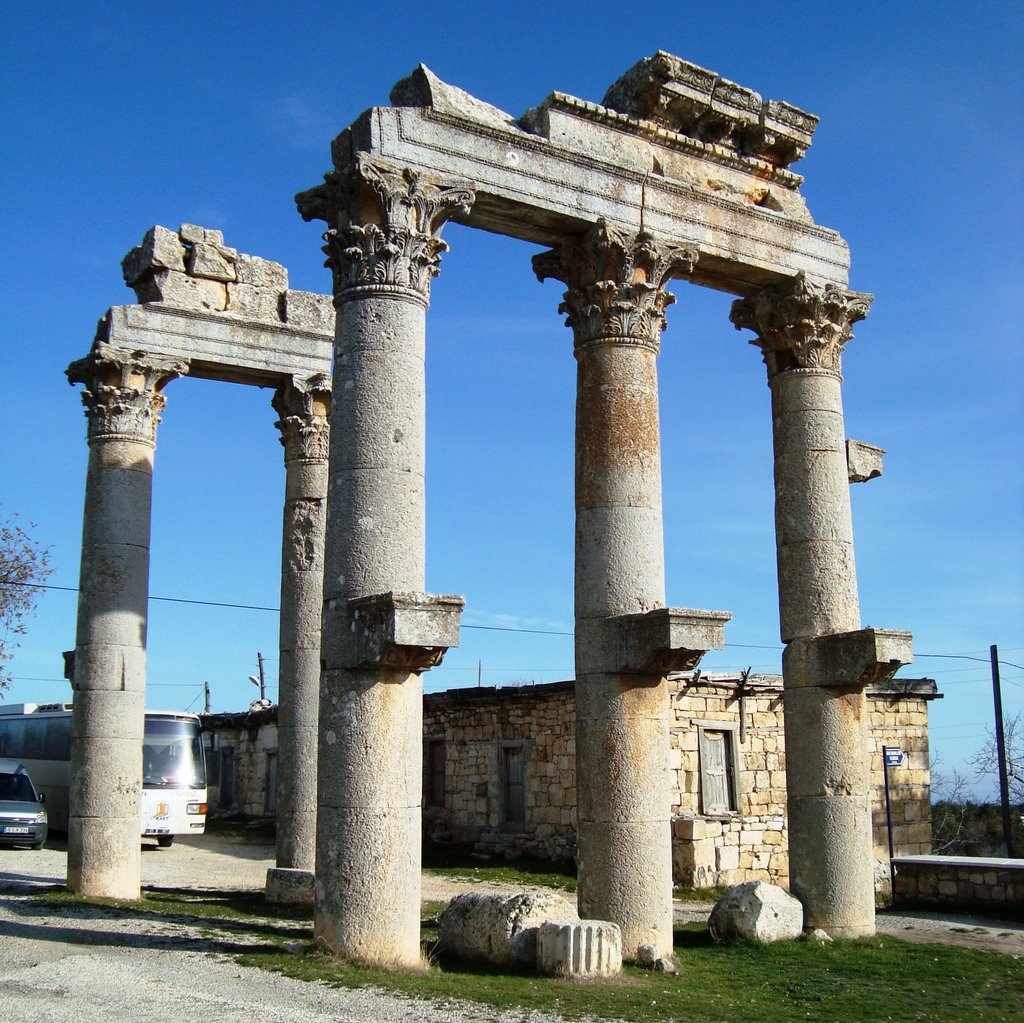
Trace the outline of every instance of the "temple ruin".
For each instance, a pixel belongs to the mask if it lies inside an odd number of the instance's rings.
[[[809,147],[817,118],[660,52],[613,82],[600,105],[556,92],[517,119],[442,82],[422,65],[392,90],[392,106],[368,110],[334,140],[325,182],[296,197],[303,218],[322,222],[336,317],[331,369],[329,308],[323,298],[289,291],[273,266],[229,251],[215,231],[156,229],[125,265],[142,305],[111,309],[91,354],[68,370],[85,387],[90,444],[77,655],[69,884],[91,894],[138,894],[138,865],[131,863],[132,741],[142,734],[149,486],[155,427],[168,380],[188,374],[274,385],[288,464],[281,647],[294,635],[294,681],[281,719],[294,734],[280,776],[312,771],[311,735],[319,734],[315,872],[315,934],[322,947],[359,960],[406,965],[419,962],[422,674],[457,643],[462,597],[428,594],[424,574],[424,459],[426,311],[448,220],[538,244],[533,270],[566,285],[563,305],[577,363],[575,616],[578,899],[581,916],[618,923],[626,960],[648,945],[670,955],[672,939],[668,673],[694,669],[706,651],[722,647],[728,613],[667,606],[664,577],[657,358],[673,278],[735,294],[731,320],[762,353],[772,397],[779,593],[785,699],[790,880],[809,926],[847,937],[873,933],[874,905],[864,692],[911,660],[909,633],[860,627],[848,484],[880,473],[880,450],[845,438],[840,357],[872,297],[848,289],[849,250],[838,233],[814,224],[790,167]],[[91,786],[91,761],[118,762],[125,787],[115,800]],[[279,850],[279,867],[309,870],[308,836],[300,853]],[[295,834],[312,824],[312,807],[287,809]],[[318,710],[305,698],[319,686]]]

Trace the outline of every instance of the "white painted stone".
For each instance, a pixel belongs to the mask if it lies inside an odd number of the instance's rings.
[[[487,961],[499,965],[535,965],[538,961],[538,930],[543,923],[579,924],[579,918],[574,906],[562,896],[553,892],[510,894],[470,892],[454,898],[438,919],[438,943],[441,950],[463,959]]]
[[[738,938],[765,943],[796,939],[803,932],[803,907],[799,901],[783,889],[756,880],[731,887],[715,906],[707,924],[714,941],[724,942]]]
[[[549,921],[540,925],[537,935],[537,967],[540,973],[584,979],[617,976],[621,971],[622,962],[621,931],[616,924],[604,921],[582,920],[578,923],[569,923]]]

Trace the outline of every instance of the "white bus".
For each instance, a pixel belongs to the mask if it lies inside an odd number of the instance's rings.
[[[154,837],[160,846],[170,846],[176,834],[203,834],[207,809],[206,769],[199,717],[191,713],[146,711],[145,720],[140,832],[143,837]],[[37,791],[45,794],[50,829],[68,832],[68,798],[71,746],[71,703],[50,704],[0,704],[0,756],[20,761],[26,768]]]

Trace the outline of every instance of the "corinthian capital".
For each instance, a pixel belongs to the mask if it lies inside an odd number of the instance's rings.
[[[88,356],[72,363],[65,371],[70,384],[83,383],[82,400],[86,410],[89,443],[99,439],[140,441],[155,447],[156,428],[167,401],[161,390],[173,379],[188,372],[188,362],[160,359],[142,351],[129,352],[98,340]]]
[[[866,317],[873,299],[873,295],[847,290],[833,283],[817,284],[800,272],[793,280],[777,286],[766,288],[750,297],[736,300],[731,307],[730,318],[736,328],[753,330],[758,336],[750,342],[761,349],[770,379],[782,371],[793,369],[824,369],[840,373],[842,351],[852,336],[852,325]]]
[[[607,340],[647,346],[657,351],[661,332],[666,327],[665,310],[675,299],[664,287],[672,276],[690,273],[698,258],[697,250],[660,243],[650,232],[642,231],[634,235],[620,230],[601,219],[578,240],[572,240],[533,257],[533,268],[540,281],[550,278],[560,280],[568,286],[558,312],[566,313],[566,325],[572,328],[577,349],[594,341]]]
[[[467,213],[475,199],[474,191],[462,184],[443,184],[406,168],[395,168],[360,154],[352,165],[325,175],[324,184],[295,196],[298,209],[305,220],[322,219],[329,225],[324,235],[326,264],[333,271],[335,303],[365,290],[410,293],[425,303],[429,300],[430,279],[439,272],[440,259],[448,247],[440,238],[440,228],[453,216]]]
[[[325,374],[317,374],[305,380],[296,378],[276,390],[272,399],[272,406],[281,418],[275,423],[281,434],[281,442],[285,449],[285,461],[326,462],[329,454],[329,425],[328,420],[331,391],[331,379]]]

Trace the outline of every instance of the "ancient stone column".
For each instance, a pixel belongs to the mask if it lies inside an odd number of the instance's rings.
[[[423,593],[425,578],[425,321],[430,281],[446,248],[438,235],[445,220],[469,209],[474,194],[359,156],[354,163],[326,175],[324,185],[296,197],[303,217],[328,221],[325,250],[334,275],[336,318],[324,591],[314,932],[319,945],[335,953],[368,962],[414,965],[419,962],[422,720],[422,687],[418,673],[437,663],[448,646],[457,644],[460,598],[437,598]]]
[[[578,831],[579,907],[581,917],[614,921],[621,927],[623,957],[634,961],[639,945],[656,945],[660,955],[672,955],[672,927],[668,697],[663,672],[701,656],[673,660],[669,654],[680,647],[678,613],[665,607],[659,416],[656,361],[666,306],[675,300],[664,288],[671,275],[689,272],[697,258],[693,251],[662,245],[647,232],[630,236],[600,221],[582,237],[533,258],[537,277],[561,279],[568,287],[561,309],[573,331],[577,373],[575,496],[576,517],[575,562],[576,759]]]
[[[273,400],[285,453],[286,480],[282,543],[277,791],[276,796],[277,837],[276,864],[278,869],[313,872],[315,860],[318,721],[320,674],[320,640],[323,593],[324,541],[326,521],[329,434],[330,379],[324,375],[305,380],[294,379],[276,390]],[[268,894],[274,889],[273,868],[268,877]]]
[[[70,383],[83,383],[90,448],[85,498],[76,645],[72,683],[73,695],[71,774],[69,802],[68,889],[83,895],[136,900],[140,894],[142,747],[145,706],[147,616],[152,478],[156,427],[166,400],[160,391],[173,378],[188,371],[186,365],[113,348],[100,339],[87,358],[72,363],[67,372]]]
[[[866,316],[872,296],[809,280],[802,276],[735,302],[730,316],[735,326],[753,330],[766,363],[771,391],[775,461],[776,527],[781,638],[787,645],[783,660],[791,889],[804,903],[806,928],[822,928],[835,937],[874,934],[874,895],[865,686],[891,674],[909,657],[909,634],[860,629],[842,394],[841,353],[852,335],[852,325]]]

